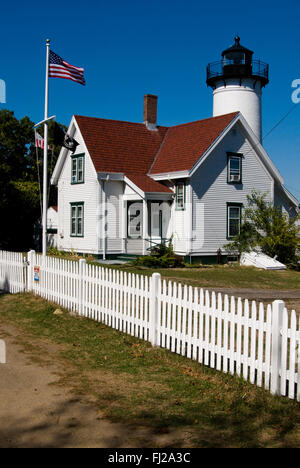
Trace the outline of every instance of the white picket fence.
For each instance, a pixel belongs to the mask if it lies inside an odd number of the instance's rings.
[[[16,252],[9,252],[0,250],[0,290],[4,290],[13,293],[17,293],[22,292],[26,290],[26,284],[27,280],[26,275],[27,274],[26,263],[23,263],[27,260],[22,253]]]
[[[41,296],[83,316],[99,321],[119,330],[148,341],[150,340],[150,294],[151,278],[141,276],[88,264],[83,259],[78,262],[50,257],[45,258],[30,251],[28,255],[30,267],[27,278],[31,278],[28,285],[28,289]]]
[[[0,252],[0,285],[15,285],[7,290],[11,292],[18,292],[25,289],[41,296],[81,315],[106,324],[116,329],[192,359],[217,370],[239,375],[252,383],[269,390],[274,394],[282,395],[300,401],[300,323],[294,310],[289,314],[283,301],[278,300],[267,306],[238,298],[225,296],[197,288],[163,280],[157,272],[150,277],[138,275],[87,264],[83,259],[77,262],[49,257],[44,258],[32,251],[28,255],[28,266],[24,266],[23,260],[19,254]],[[28,272],[21,275],[22,268]],[[21,282],[22,277],[27,283]]]

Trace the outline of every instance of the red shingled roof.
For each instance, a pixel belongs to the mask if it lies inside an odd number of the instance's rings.
[[[136,186],[140,188],[145,192],[167,193],[173,193],[173,192],[170,188],[159,182],[155,181],[150,177],[146,175],[138,174],[127,173],[126,175]]]
[[[132,123],[105,119],[86,117],[76,115],[75,118],[78,124],[91,157],[97,172],[109,172],[147,174],[157,152],[167,131],[167,127],[158,127],[158,131],[149,131],[143,123]]]
[[[161,183],[155,181],[147,175],[150,170],[150,174],[188,170],[192,168],[197,161],[238,113],[234,113],[172,127],[158,127],[157,131],[148,130],[144,124],[80,116],[74,115],[97,172],[110,172],[123,173],[134,183],[145,192],[170,192],[171,190]]]
[[[237,112],[233,113],[171,127],[168,131],[163,143],[151,169],[150,174],[163,173],[190,170],[221,133],[229,124],[237,114]]]

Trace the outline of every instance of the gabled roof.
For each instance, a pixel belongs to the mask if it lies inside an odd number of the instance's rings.
[[[146,175],[159,149],[165,135],[168,129],[167,127],[158,127],[157,131],[149,131],[143,123],[133,123],[106,119],[86,117],[74,115],[79,127],[82,135],[97,172],[117,172],[141,174]]]
[[[146,175],[153,162],[154,158],[160,147],[167,131],[167,127],[158,127],[156,132],[148,130],[144,124],[88,117],[74,115],[94,165],[96,172],[123,173],[144,192],[167,193],[172,193],[171,189],[167,187],[163,184],[155,181]]]
[[[151,168],[150,173],[152,175],[162,173],[190,170],[217,138],[226,128],[238,113],[237,112],[180,125],[169,128],[163,143]]]
[[[171,192],[170,188],[152,179],[149,175],[165,172],[172,172],[191,169],[201,156],[238,113],[234,113],[171,127],[157,127],[156,131],[150,130],[143,124],[74,115],[74,117],[78,125],[86,146],[92,159],[96,172],[124,173],[136,185],[145,192],[164,193]]]
[[[150,177],[146,175],[140,174],[130,173],[126,173],[126,176],[137,186],[144,192],[147,193],[173,193],[171,189],[163,184],[159,182],[154,180]]]
[[[144,193],[173,193],[169,187],[160,182],[169,178],[190,176],[194,173],[227,132],[238,122],[246,132],[247,136],[271,175],[283,186],[283,179],[244,118],[239,112],[232,113],[171,127],[159,127],[155,130],[149,130],[145,124],[80,116],[75,115],[70,123],[69,131],[72,137],[77,125],[93,163],[96,173],[109,173],[121,178],[120,180],[129,180]],[[67,153],[63,147],[50,182],[56,184]],[[299,205],[295,198],[293,202]]]

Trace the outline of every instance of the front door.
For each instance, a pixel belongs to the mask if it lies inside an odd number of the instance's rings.
[[[130,254],[142,254],[143,252],[143,201],[131,201],[127,203],[127,233],[126,248],[126,252]]]
[[[171,210],[169,202],[159,201],[148,201],[146,206],[142,201],[131,201],[127,203],[127,232],[126,249],[127,253],[141,254],[146,252],[149,248],[159,244],[170,237],[170,228]],[[147,210],[149,214],[145,213],[145,219],[143,213],[144,206]],[[144,230],[143,223],[144,219],[146,220],[145,233]]]
[[[171,214],[170,206],[168,202],[155,201],[151,201],[148,206],[149,216],[149,235],[151,240],[160,242],[166,239],[170,236],[169,229],[170,220]]]

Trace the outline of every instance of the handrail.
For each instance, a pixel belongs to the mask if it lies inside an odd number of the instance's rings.
[[[241,66],[240,70],[249,69],[252,76],[260,76],[268,80],[269,65],[261,60],[253,60],[248,64],[244,61],[241,63],[228,63],[223,60],[220,61],[212,62],[207,65],[207,80],[218,76],[227,75],[227,71],[231,69],[231,67],[237,67],[237,71]],[[233,73],[237,73],[235,69]]]
[[[149,239],[145,239],[146,242],[150,242],[148,243],[155,245],[153,246],[158,246],[163,244],[164,243],[169,239],[166,238],[161,238],[161,242],[156,242]],[[152,247],[151,246],[146,249],[148,251],[150,251]]]

